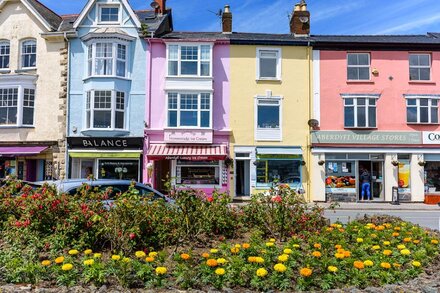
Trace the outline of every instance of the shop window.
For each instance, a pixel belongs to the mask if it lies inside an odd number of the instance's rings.
[[[347,53],[347,80],[370,80],[370,53]]]
[[[179,127],[202,128],[211,128],[212,122],[212,98],[210,93],[187,94],[179,93],[168,93],[168,127]]]
[[[10,62],[10,45],[9,41],[0,41],[0,70],[9,68]]]
[[[427,161],[425,167],[424,165],[425,185],[425,192],[428,193],[440,192],[440,161]]]
[[[36,66],[36,41],[34,40],[26,40],[21,43],[21,67],[22,69],[35,68]]]
[[[7,176],[16,175],[16,161],[14,160],[8,160],[0,159],[0,178],[6,178]]]
[[[97,43],[93,43],[88,46],[88,76],[110,76],[127,77],[127,46],[126,44],[107,42],[99,42]]]
[[[167,49],[168,51],[168,76],[196,76],[207,77],[212,76],[212,65],[212,45],[182,45],[174,44],[172,45],[168,45]]]
[[[356,194],[356,188],[357,176],[354,161],[326,161],[326,177],[325,181],[326,193],[329,194],[349,193]]]
[[[376,98],[358,97],[348,97],[344,99],[344,128],[376,128]]]
[[[430,79],[431,63],[431,55],[429,54],[410,54],[409,57],[409,66],[410,80],[413,81],[429,81]]]
[[[98,179],[113,179],[128,180],[132,180],[139,181],[139,160],[98,160]]]
[[[0,88],[0,126],[32,126],[34,122],[35,90],[27,88],[21,88],[17,87],[15,88]]]
[[[274,183],[285,183],[290,184],[292,188],[297,187],[292,185],[301,185],[301,159],[278,159],[264,158],[264,155],[260,155],[257,160],[257,187],[270,187]],[[297,157],[295,156],[289,156],[292,157]]]
[[[257,79],[264,80],[281,80],[281,49],[263,49],[257,48]]]
[[[110,130],[115,129],[125,129],[125,119],[126,101],[124,92],[113,91],[107,90],[109,91],[93,91],[87,92],[86,101],[86,129],[106,129]]]
[[[258,98],[256,102],[256,140],[281,140],[282,136],[281,121],[281,99],[273,97],[269,99],[262,98]]]
[[[407,124],[416,124],[420,123],[421,124],[427,123],[438,124],[438,98],[422,98],[416,97],[418,98],[406,98],[407,112]]]
[[[118,23],[119,21],[119,13],[120,15],[119,5],[101,5],[99,8],[100,13],[99,14],[99,22],[104,23]]]
[[[190,185],[220,185],[220,161],[194,161],[178,160],[176,170],[176,180],[177,184]]]

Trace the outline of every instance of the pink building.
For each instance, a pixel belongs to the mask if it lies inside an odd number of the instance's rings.
[[[314,167],[312,178],[314,201],[353,201],[360,202],[369,201],[393,201],[398,193],[401,201],[423,202],[426,196],[440,195],[440,129],[438,107],[440,96],[440,36],[435,34],[415,36],[317,36],[314,48],[314,92],[313,107],[314,129],[311,136],[312,142],[312,155]]]
[[[229,134],[229,40],[220,33],[171,33],[159,39],[148,39],[150,46],[148,46],[147,57],[149,61],[147,72],[147,93],[144,170],[144,182],[148,182],[161,191],[166,191],[165,178],[169,178],[174,186],[181,188],[198,188],[209,194],[215,190],[224,191],[229,190]]]

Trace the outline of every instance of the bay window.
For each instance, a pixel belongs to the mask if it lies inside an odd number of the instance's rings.
[[[25,88],[21,86],[10,88],[0,88],[0,126],[32,126],[34,123],[35,91],[35,89]]]
[[[427,123],[438,124],[438,98],[413,97],[406,99],[407,111],[407,123],[412,124],[423,123]]]
[[[36,66],[36,41],[34,40],[26,40],[21,43],[21,68],[24,69],[31,68],[35,68]]]
[[[127,45],[125,44],[106,42],[100,42],[96,43],[93,43],[88,46],[88,76],[110,76],[127,77]]]
[[[168,93],[168,112],[167,127],[180,127],[203,128],[211,128],[212,114],[212,98],[210,93]]]
[[[344,127],[349,128],[376,128],[376,98],[360,97],[344,97]]]
[[[212,75],[211,73],[212,69],[212,45],[188,45],[172,44],[167,47],[168,53],[168,76],[204,76],[208,77]]]
[[[9,41],[0,41],[0,70],[9,68],[10,58],[10,46]]]
[[[108,90],[96,90],[87,92],[86,101],[86,129],[125,129],[125,114],[126,104],[125,93],[123,92]]]

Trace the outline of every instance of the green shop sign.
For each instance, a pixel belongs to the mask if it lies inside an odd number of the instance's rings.
[[[257,159],[266,159],[264,160],[273,159],[302,159],[302,157],[301,155],[283,154],[257,154]]]
[[[381,144],[389,144],[393,145],[400,144],[422,144],[422,137],[421,132],[397,132],[375,131],[315,131],[311,133],[312,137],[312,143],[315,144]]]

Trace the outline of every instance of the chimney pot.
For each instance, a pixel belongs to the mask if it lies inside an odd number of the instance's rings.
[[[292,34],[296,37],[302,37],[309,36],[310,34],[310,13],[307,9],[307,5],[305,1],[303,0],[301,2],[295,5],[294,9],[293,14],[290,21],[290,30]]]
[[[164,14],[166,11],[166,0],[153,0],[158,3],[159,7],[157,8],[155,12],[159,14]]]
[[[225,5],[224,10],[222,14],[222,32],[225,34],[231,34],[232,32],[232,14],[229,5]]]

